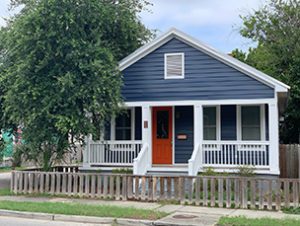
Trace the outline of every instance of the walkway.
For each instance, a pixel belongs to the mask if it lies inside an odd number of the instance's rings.
[[[281,212],[269,211],[262,211],[235,209],[213,208],[193,206],[175,205],[162,205],[158,203],[153,203],[130,201],[108,201],[92,199],[59,198],[43,197],[12,196],[0,196],[0,201],[5,200],[15,201],[44,202],[54,202],[75,203],[79,203],[91,205],[112,205],[124,207],[131,207],[156,210],[166,212],[171,214],[168,216],[155,222],[155,223],[164,225],[168,224],[177,225],[213,225],[217,223],[220,217],[225,216],[244,216],[250,218],[259,218],[261,217],[278,218],[292,217],[300,220],[300,215],[294,215],[286,214]]]

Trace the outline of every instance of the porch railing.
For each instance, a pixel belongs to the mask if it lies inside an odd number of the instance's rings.
[[[203,141],[202,147],[203,153],[202,160],[203,158],[203,166],[214,166],[218,167],[222,166],[231,167],[229,166],[249,165],[253,165],[256,167],[264,167],[269,166],[269,142],[249,141]]]
[[[142,145],[142,141],[91,141],[86,145],[90,146],[86,149],[87,152],[88,164],[93,165],[103,165],[124,166],[133,166],[133,161],[138,155],[141,150]]]
[[[202,157],[201,152],[201,145],[199,144],[197,144],[194,149],[191,157],[188,161],[188,174],[191,176],[196,176],[198,173],[200,167],[201,157]]]
[[[145,143],[144,145],[143,143],[142,149],[138,156],[134,159],[133,172],[136,175],[145,175],[148,169],[148,165],[150,161],[149,162],[148,156],[149,158],[149,147],[147,143]]]

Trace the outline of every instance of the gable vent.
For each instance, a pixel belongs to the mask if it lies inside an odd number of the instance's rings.
[[[177,79],[184,78],[184,53],[172,53],[168,54],[165,54],[165,79]]]

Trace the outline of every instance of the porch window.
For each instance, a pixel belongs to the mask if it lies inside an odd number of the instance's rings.
[[[130,110],[126,110],[125,112],[116,117],[115,122],[115,139],[118,140],[131,140],[131,136],[132,132],[131,133],[132,128],[131,127],[131,123],[132,111]]]
[[[203,110],[203,114],[204,118],[203,123],[204,127],[203,136],[204,140],[216,140],[217,127],[216,118],[216,107],[204,107]]]
[[[261,140],[261,127],[260,110],[260,106],[242,106],[241,109],[241,116],[242,136],[242,140]]]

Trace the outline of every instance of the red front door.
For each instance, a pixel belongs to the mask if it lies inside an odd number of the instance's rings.
[[[172,107],[153,107],[152,114],[152,159],[153,157],[152,162],[154,164],[172,164]]]

